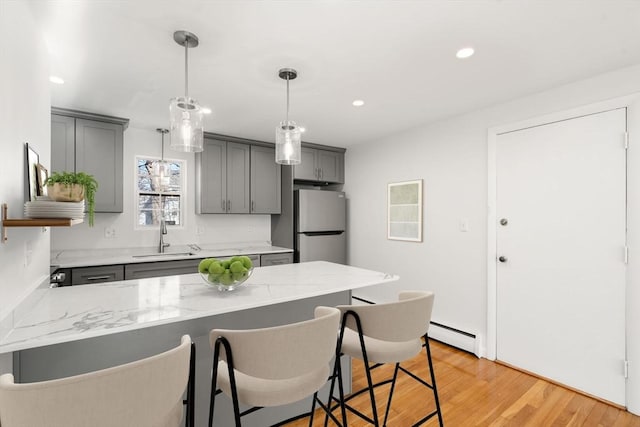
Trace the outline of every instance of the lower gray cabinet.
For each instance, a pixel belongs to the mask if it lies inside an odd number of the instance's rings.
[[[107,266],[85,267],[72,268],[71,273],[71,285],[79,285],[124,280],[124,265],[105,265]]]
[[[261,266],[268,266],[275,265],[288,264],[293,263],[293,253],[276,253],[274,254],[265,254],[261,256]]]
[[[124,265],[124,274],[125,280],[136,279],[165,276],[198,273],[197,267],[202,258],[197,259],[193,259],[170,261],[165,261],[142,263],[130,264]]]

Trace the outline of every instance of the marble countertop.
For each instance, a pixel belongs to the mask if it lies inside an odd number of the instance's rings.
[[[292,249],[274,246],[267,242],[254,242],[256,243],[178,245],[169,247],[164,254],[157,253],[157,248],[123,248],[101,249],[65,250],[55,250],[51,252],[51,268],[68,268],[107,265],[139,263],[213,257],[225,257],[239,255],[282,253],[293,252]]]
[[[321,261],[255,268],[250,278],[235,291],[221,292],[205,284],[199,274],[172,276],[47,289],[43,289],[36,302],[27,309],[19,307],[14,310],[12,327],[0,335],[0,354],[26,349],[78,340],[237,311],[356,289],[398,280],[395,275]]]

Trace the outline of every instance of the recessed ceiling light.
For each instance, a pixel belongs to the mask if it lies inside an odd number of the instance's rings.
[[[471,47],[466,47],[457,51],[456,56],[458,58],[462,59],[470,57],[474,54],[475,50]]]
[[[60,77],[56,76],[54,76],[53,75],[49,77],[49,81],[52,83],[61,85],[64,84],[64,80]]]
[[[360,107],[364,105],[364,102],[365,101],[357,99],[359,100],[354,100],[352,103],[352,105],[356,107]]]
[[[203,107],[202,110],[203,114],[211,114],[212,112],[212,110],[211,109],[207,107]]]

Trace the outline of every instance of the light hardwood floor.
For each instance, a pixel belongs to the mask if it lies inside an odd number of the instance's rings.
[[[640,417],[562,387],[499,364],[475,356],[435,341],[431,341],[432,356],[435,364],[436,377],[445,427],[484,426],[511,426],[515,427],[540,426],[546,427],[575,426],[612,427],[640,427]],[[400,374],[389,417],[388,427],[409,427],[434,407],[431,392],[405,375]],[[424,348],[421,354],[402,365],[424,378],[428,378]],[[366,382],[360,361],[354,361],[354,390]],[[384,414],[388,386],[383,386],[376,396],[378,400],[378,412]],[[354,406],[363,412],[370,414],[369,404],[364,395],[352,400]],[[354,427],[369,425],[352,414],[348,415],[348,425]],[[386,366],[378,369],[374,379],[384,377],[392,372]],[[308,426],[308,419],[302,419],[288,425],[288,427],[299,427]],[[322,426],[324,417],[318,412],[313,426]],[[429,427],[438,425],[436,417],[423,425]]]

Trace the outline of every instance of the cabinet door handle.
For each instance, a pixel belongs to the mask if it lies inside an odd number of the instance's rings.
[[[84,280],[92,280],[90,281],[99,280],[106,280],[111,278],[111,276],[107,275],[103,275],[105,276],[94,276],[88,277]]]
[[[250,203],[252,203],[251,206],[251,210],[252,212],[255,211],[255,200],[254,200]]]
[[[322,179],[323,175],[323,171],[320,167],[319,169],[319,178]]]
[[[227,202],[227,212],[231,212],[231,202],[229,199]]]
[[[226,210],[225,200],[221,200],[221,208],[224,213]]]

